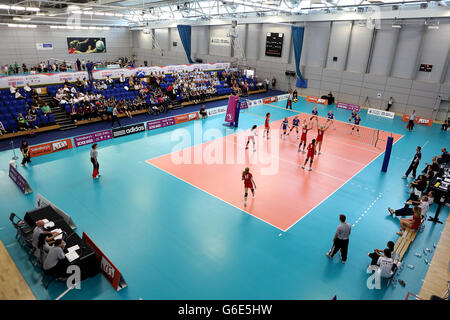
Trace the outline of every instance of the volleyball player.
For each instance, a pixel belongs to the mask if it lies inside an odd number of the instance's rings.
[[[315,143],[316,141],[314,138],[308,146],[307,151],[307,157],[302,167],[304,170],[307,163],[309,159],[310,162],[309,171],[312,171],[312,164],[314,159],[314,155],[318,152],[316,152],[316,147]]]
[[[246,146],[246,151],[248,148],[248,146],[250,142],[251,140],[253,144],[253,151],[256,151],[255,142],[255,138],[257,135],[257,125],[255,125],[251,128],[250,132],[250,136],[249,134],[248,139]]]
[[[357,113],[354,108],[352,111],[351,118],[349,120],[350,124],[355,117],[356,117]]]
[[[315,118],[317,119],[318,115],[317,107],[314,107],[313,111],[312,109],[312,117],[310,119],[311,121],[314,117]]]
[[[307,125],[306,122],[306,120],[304,120],[301,131],[302,131],[301,140],[299,145],[298,152],[302,151],[301,150],[301,146],[303,145],[303,153],[305,153],[306,144],[307,140],[307,134],[309,130],[313,127],[311,122],[310,121]]]
[[[93,165],[93,171],[92,176],[95,180],[97,177],[97,179],[101,176],[99,173],[99,166],[97,158],[98,154],[97,147],[98,146],[95,142],[92,146],[90,153],[90,159]]]
[[[288,134],[286,135],[289,135],[293,130],[295,127],[297,134],[297,140],[299,137],[299,128],[298,130],[299,126],[299,121],[298,116],[295,116],[292,121],[292,125],[290,130]]]
[[[248,167],[246,167],[242,174],[242,179],[244,182],[244,187],[245,191],[244,198],[244,206],[248,205],[247,204],[248,189],[250,189],[254,198],[255,194],[256,185],[250,172]]]
[[[265,123],[265,127],[263,135],[263,139],[266,135],[267,132],[267,139],[270,139],[269,135],[270,129],[269,121],[270,119],[270,113],[268,113],[266,114]]]
[[[327,122],[330,122],[333,126],[334,130],[336,130],[336,128],[334,124],[334,115],[332,110],[329,110],[328,114],[327,115]]]
[[[331,123],[329,121],[327,126],[323,125],[319,125],[319,122],[317,118],[316,118],[318,134],[317,135],[317,139],[316,137],[318,148],[318,153],[320,156],[321,152],[321,148],[323,140],[323,136],[326,130],[330,127]]]
[[[281,127],[283,131],[281,135],[279,136],[284,138],[286,138],[286,133],[289,126],[289,123],[287,118],[285,118],[282,122]]]
[[[354,123],[352,127],[352,129],[350,133],[351,134],[353,134],[353,132],[356,126],[356,129],[358,137],[360,136],[359,127],[361,119],[360,118],[359,114],[358,113],[354,119],[353,118]]]

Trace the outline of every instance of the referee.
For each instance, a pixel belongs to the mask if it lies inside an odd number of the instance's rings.
[[[413,110],[409,117],[408,128],[409,131],[413,131],[413,129],[415,122],[416,115],[415,114],[415,110]]]
[[[406,179],[411,172],[412,170],[412,176],[415,180],[416,176],[416,171],[418,166],[421,159],[421,147],[419,146],[417,146],[416,151],[416,153],[409,167],[405,173],[402,178]]]
[[[94,179],[98,179],[101,176],[99,172],[99,164],[97,159],[98,155],[97,146],[99,146],[95,142],[92,146],[90,153],[90,159],[93,165],[93,172],[92,176]]]
[[[338,217],[341,223],[337,228],[333,241],[333,245],[329,252],[325,253],[331,260],[340,249],[341,253],[341,261],[344,265],[347,259],[347,254],[348,250],[349,238],[351,231],[351,226],[346,222],[346,216],[342,214]]]
[[[288,93],[289,93],[288,99],[287,100],[286,109],[292,109],[292,105],[293,95],[292,89],[289,89]]]

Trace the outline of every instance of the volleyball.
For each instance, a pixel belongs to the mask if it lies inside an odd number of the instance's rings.
[[[99,39],[96,43],[96,49],[99,51],[103,51],[105,47],[104,42],[100,40]]]

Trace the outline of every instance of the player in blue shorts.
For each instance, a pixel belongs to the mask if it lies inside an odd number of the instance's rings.
[[[332,110],[329,110],[328,114],[327,115],[327,122],[331,122],[329,123],[333,125],[333,129],[336,130],[336,128],[334,124],[334,118],[335,118]]]
[[[312,109],[312,118],[311,116],[310,121],[314,118],[316,118],[317,120],[318,114],[317,107],[314,107],[313,111]]]
[[[359,127],[361,119],[360,118],[359,114],[358,113],[354,119],[354,125],[353,123],[352,129],[350,133],[351,134],[352,134],[356,126],[357,135],[360,136]]]
[[[289,127],[289,122],[287,118],[285,118],[282,122],[281,127],[283,131],[283,132],[280,136],[280,137],[284,137],[285,140],[287,128]]]
[[[289,135],[293,130],[295,127],[297,134],[297,139],[299,139],[299,132],[298,127],[299,129],[299,125],[300,119],[299,121],[298,116],[295,116],[292,121],[292,126],[288,134],[286,135]]]

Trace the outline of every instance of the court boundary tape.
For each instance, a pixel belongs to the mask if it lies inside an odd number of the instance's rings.
[[[320,202],[313,208],[307,213],[304,215],[288,228],[287,228],[285,232],[286,232],[291,228],[297,224],[301,220],[308,215],[313,211],[325,201],[343,187],[357,175],[376,160],[382,155],[385,154],[385,151],[381,153],[366,165],[357,172],[344,183],[342,185],[329,195]],[[402,134],[401,136],[398,140],[394,142],[394,145],[404,137]]]
[[[174,177],[179,180],[184,182],[189,185],[213,197],[237,209],[240,211],[245,213],[277,229],[283,231],[281,232],[285,232],[286,231],[282,229],[259,217],[256,216],[242,209],[217,196],[216,196],[209,192],[197,186],[196,186],[189,182],[157,166],[150,162],[149,161],[153,159],[148,159],[150,160],[145,160],[145,162],[154,167]]]

